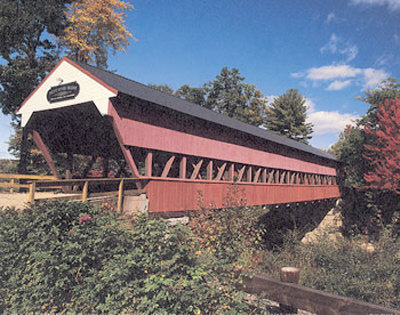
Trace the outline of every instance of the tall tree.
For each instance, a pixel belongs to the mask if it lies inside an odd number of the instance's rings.
[[[255,86],[243,82],[245,78],[241,76],[239,70],[234,67],[231,71],[226,67],[224,67],[214,81],[208,82],[204,87],[207,93],[207,98],[204,106],[225,115],[256,126],[260,126],[264,122],[266,107],[266,97]]]
[[[52,35],[60,36],[66,24],[65,9],[72,0],[0,0],[0,57],[6,62],[0,66],[0,106],[4,114],[11,115],[14,120],[18,120],[14,113],[28,95],[54,65],[58,57],[56,44],[52,39]],[[21,140],[17,147],[21,157],[18,169],[19,173],[25,173],[28,150],[21,150]],[[26,144],[26,133],[22,133],[22,143]],[[18,134],[19,122],[14,125]]]
[[[60,38],[60,42],[66,47],[68,52],[78,61],[86,63],[93,63],[97,66],[103,68],[107,68],[108,54],[110,50],[115,54],[117,50],[122,51],[129,45],[129,39],[133,37],[124,23],[124,19],[126,16],[126,12],[134,8],[131,3],[120,0],[80,0],[70,5],[67,16],[68,24],[65,30],[65,34]]]
[[[366,137],[363,129],[357,126],[349,126],[349,124],[339,136],[339,140],[329,148],[328,152],[334,155],[343,163],[344,177],[344,181],[345,185],[350,187],[353,186],[362,187],[365,183],[364,176],[364,172],[368,171],[370,165],[363,155],[365,151],[364,145],[366,142]]]
[[[308,143],[308,141],[311,137],[312,129],[312,123],[306,123],[307,113],[306,114],[307,109],[305,105],[305,98],[301,95],[297,89],[288,89],[286,93],[276,98],[271,105],[267,109],[267,116],[264,125],[267,129],[297,141],[304,143]]]
[[[364,129],[365,133],[371,137],[374,141],[373,145],[365,144],[364,146],[366,150],[365,157],[370,162],[371,168],[364,176],[367,183],[373,187],[393,191],[400,195],[400,99],[386,99],[378,108],[376,115],[376,122],[366,124]]]
[[[14,113],[15,109],[20,105],[33,89],[44,77],[49,69],[53,67],[57,58],[56,44],[51,39],[52,37],[48,34],[57,36],[61,35],[66,23],[65,18],[65,9],[67,4],[71,3],[71,0],[0,0],[0,57],[5,60],[5,64],[0,66],[0,105],[4,114],[10,114],[15,118]]]
[[[339,160],[343,162],[345,177],[345,184],[349,186],[354,186],[361,187],[366,185],[364,174],[369,173],[372,169],[370,161],[366,157],[366,150],[365,145],[375,145],[376,139],[370,133],[366,133],[364,127],[369,126],[366,128],[374,129],[378,126],[377,121],[377,108],[387,100],[393,100],[400,97],[400,85],[395,78],[389,78],[382,82],[376,90],[368,90],[359,99],[369,104],[369,108],[364,116],[357,120],[355,126],[350,128],[346,128],[344,132],[340,135],[338,142],[332,146],[330,152],[334,154]],[[369,155],[373,154],[370,151]]]

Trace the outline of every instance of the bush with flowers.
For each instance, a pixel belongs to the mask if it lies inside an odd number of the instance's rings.
[[[89,313],[191,314],[210,313],[250,313],[249,305],[243,302],[242,294],[236,290],[229,279],[216,278],[211,267],[199,261],[190,229],[179,225],[171,228],[163,219],[150,219],[143,215],[136,218],[127,229],[116,214],[104,211],[84,203],[57,201],[45,203],[39,203],[21,212],[8,209],[0,211],[0,313],[50,313],[54,312]]]

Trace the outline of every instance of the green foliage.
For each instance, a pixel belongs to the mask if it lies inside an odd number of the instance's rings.
[[[183,85],[176,92],[166,84],[162,85],[149,84],[150,87],[161,91],[184,99],[191,102],[252,125],[259,126],[263,124],[266,113],[266,97],[253,85],[243,82],[245,78],[241,76],[239,70],[235,68],[231,70],[224,66],[215,80],[208,82],[201,87],[191,87],[188,85]]]
[[[395,78],[389,78],[382,82],[379,88],[375,90],[369,90],[365,92],[364,96],[360,97],[361,100],[369,104],[369,108],[364,116],[357,120],[355,128],[348,126],[341,134],[337,143],[332,146],[329,151],[344,163],[344,177],[346,185],[361,187],[365,185],[364,174],[369,172],[371,169],[368,161],[365,157],[366,152],[365,145],[374,145],[376,140],[364,132],[364,125],[375,126],[377,122],[377,107],[387,99],[394,99],[400,96],[400,85]]]
[[[239,69],[234,68],[230,70],[226,67],[224,67],[214,81],[210,81],[205,85],[208,94],[205,106],[215,111],[237,119],[241,121],[252,125],[259,126],[263,123],[265,117],[266,105],[266,97],[255,86],[243,82],[245,78],[240,75]]]
[[[307,114],[306,113],[307,109],[305,105],[305,98],[295,89],[288,89],[286,93],[276,98],[273,102],[270,107],[267,108],[267,116],[264,125],[268,130],[270,130],[294,140],[304,143],[308,143],[308,140],[311,139],[312,127],[312,123],[306,123]]]
[[[241,254],[247,255],[247,253],[256,249],[262,238],[263,229],[259,222],[261,217],[266,211],[261,207],[250,207],[246,206],[244,193],[235,188],[227,192],[225,203],[227,207],[221,209],[207,208],[203,207],[200,211],[192,213],[192,217],[190,223],[191,228],[199,243],[199,249],[198,253],[212,256],[217,259],[219,265],[227,265],[231,264],[239,266],[242,258]]]
[[[382,82],[377,90],[367,90],[364,96],[360,97],[361,100],[371,105],[370,106],[366,113],[358,122],[358,126],[364,126],[368,124],[374,125],[377,120],[377,115],[376,115],[378,107],[385,102],[386,99],[391,99],[393,100],[400,97],[400,85],[395,78],[389,78],[383,81]]]
[[[367,236],[372,240],[377,240],[386,228],[389,229],[394,237],[400,239],[400,199],[396,193],[389,191],[382,191],[374,189],[361,189],[346,187],[342,190],[343,198],[342,210],[343,224],[343,234],[347,236],[354,236],[359,234],[363,234]]]
[[[53,67],[57,57],[56,46],[45,33],[52,35],[60,35],[65,25],[64,9],[71,0],[2,0],[0,3],[0,57],[6,60],[6,64],[0,66],[0,105],[4,114],[14,114],[14,110],[20,106],[22,102],[39,82],[43,79],[47,71]]]
[[[174,95],[174,90],[169,85],[165,84],[161,85],[153,84],[148,84],[148,86],[152,88],[160,91],[167,94]]]
[[[209,266],[198,262],[191,236],[190,229],[181,226],[171,227],[163,220],[150,219],[142,215],[133,221],[129,230],[121,226],[119,219],[116,215],[103,212],[86,204],[56,201],[47,203],[41,203],[20,213],[10,210],[0,212],[0,299],[0,311],[10,313],[53,312],[105,313],[176,314],[221,313],[229,311],[235,313],[248,313],[248,306],[242,302],[240,294],[234,289],[229,281],[216,279]]]
[[[360,187],[365,185],[364,174],[370,169],[368,162],[364,157],[365,150],[364,145],[367,140],[365,133],[361,128],[355,127],[347,126],[344,131],[340,134],[339,139],[328,151],[335,156],[341,161],[343,162],[343,172],[342,176],[344,180],[344,184],[348,186],[353,186]]]
[[[207,93],[207,89],[203,87],[198,88],[194,87],[190,87],[189,85],[183,85],[177,90],[175,94],[179,97],[184,99],[190,102],[206,107],[207,105],[206,101]]]
[[[328,291],[332,293],[394,308],[400,308],[400,283],[398,279],[400,272],[400,244],[387,229],[378,241],[373,244],[374,250],[366,250],[361,239],[346,239],[336,242],[329,239],[328,235],[321,235],[313,244],[303,244],[298,241],[296,235],[288,235],[285,243],[280,252],[271,253],[265,253],[262,258],[261,271],[273,274],[278,277],[280,268],[289,265],[301,268],[300,277],[300,284],[320,290]]]

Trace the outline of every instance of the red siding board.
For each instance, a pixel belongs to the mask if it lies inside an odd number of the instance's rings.
[[[191,210],[198,210],[200,206],[199,198],[201,195],[204,199],[202,204],[206,206],[213,204],[218,208],[222,207],[227,195],[228,191],[234,187],[243,192],[246,200],[246,204],[250,206],[259,205],[299,202],[323,199],[338,198],[340,195],[338,186],[333,185],[319,186],[307,185],[265,185],[261,184],[231,183],[196,182],[188,180],[181,180],[177,181],[156,179],[149,182],[145,187],[147,195],[149,199],[149,212],[156,212],[180,211]],[[238,196],[242,195],[239,192]]]

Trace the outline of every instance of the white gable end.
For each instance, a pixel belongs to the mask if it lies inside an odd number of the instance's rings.
[[[109,98],[117,95],[115,92],[102,85],[93,78],[65,60],[62,60],[56,69],[46,78],[42,84],[30,97],[18,111],[17,114],[22,115],[21,120],[22,128],[26,125],[34,112],[41,111],[69,106],[78,106],[80,104],[92,101],[96,106],[101,114],[104,115],[108,113]],[[67,85],[75,82],[78,84],[71,84],[75,87],[79,86],[79,91],[71,96],[72,98],[65,97],[67,98],[52,99],[48,100],[48,93],[50,90],[54,91],[56,86]]]

